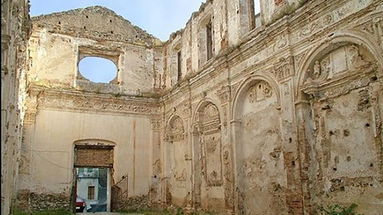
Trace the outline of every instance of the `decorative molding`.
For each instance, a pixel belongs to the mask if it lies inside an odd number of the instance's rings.
[[[281,80],[291,76],[294,75],[293,64],[293,57],[280,57],[276,63],[274,63],[273,71],[272,69],[271,72],[278,80]]]
[[[306,55],[307,55],[308,51],[309,50],[306,50],[300,53],[295,56],[294,57],[295,69],[297,69],[303,64],[303,60]]]
[[[304,26],[298,34],[298,36],[300,40],[308,37],[314,33],[319,31],[329,26],[334,23],[335,23],[356,12],[366,7],[370,4],[371,4],[373,0],[362,0],[364,1],[356,0],[350,0],[340,7],[321,16],[322,17],[312,22],[309,24]]]
[[[271,87],[267,82],[263,81],[259,81],[258,83],[253,86],[249,89],[248,97],[249,103],[255,103],[266,99],[272,97],[273,93],[273,91]]]
[[[218,89],[216,94],[219,98],[221,102],[221,104],[224,104],[229,102],[230,101],[231,87],[228,85],[224,86],[223,86],[219,89]]]
[[[370,70],[373,63],[366,60],[367,58],[361,55],[358,45],[350,44],[352,45],[346,45],[332,51],[314,61],[307,71],[309,77],[308,78],[305,83],[307,84],[325,82],[335,78],[343,74],[347,73],[351,73],[354,71],[364,70],[365,71]]]
[[[378,16],[372,18],[362,24],[355,27],[355,29],[357,29],[368,33],[376,36],[380,36],[378,35],[383,33],[381,31],[383,28],[383,17],[382,15],[378,15]]]
[[[128,98],[119,98],[115,96],[109,95],[105,95],[86,94],[77,92],[51,91],[44,89],[44,91],[41,91],[40,97],[37,105],[41,108],[50,108],[64,110],[91,111],[89,112],[98,111],[102,112],[125,113],[148,114],[155,114],[159,113],[159,104],[152,102],[135,100]]]
[[[183,120],[178,116],[177,116],[173,118],[169,124],[169,126],[167,129],[165,133],[165,141],[170,142],[178,142],[183,141],[186,137],[186,136],[183,124]]]
[[[159,131],[161,129],[162,125],[162,120],[158,117],[154,117],[149,120],[151,120],[152,130],[157,131]]]

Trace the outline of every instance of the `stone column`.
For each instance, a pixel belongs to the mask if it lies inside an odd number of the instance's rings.
[[[313,211],[311,211],[310,192],[309,185],[309,171],[311,163],[311,159],[309,155],[311,148],[308,137],[310,130],[307,129],[311,123],[310,118],[310,106],[309,102],[303,99],[299,99],[295,104],[296,127],[297,138],[296,142],[298,149],[298,163],[296,162],[299,166],[298,165],[299,170],[301,185],[301,191],[303,199],[302,198],[303,208],[303,214],[313,214]]]
[[[230,129],[231,127],[230,134],[230,138],[232,150],[231,156],[232,155],[233,175],[233,187],[232,191],[233,193],[234,213],[238,213],[239,209],[238,207],[239,205],[238,186],[238,161],[236,149],[236,145],[241,143],[240,142],[240,138],[238,135],[240,131],[241,127],[241,121],[239,120],[232,120],[230,123]]]
[[[192,138],[192,154],[191,154],[193,159],[192,166],[192,173],[193,171],[192,178],[192,200],[192,206],[194,210],[196,210],[200,208],[201,204],[201,177],[200,151],[199,138],[200,134],[199,129],[198,122],[194,122],[194,125],[193,125],[191,134]]]
[[[171,144],[171,142],[166,138],[164,138],[163,143],[161,146],[162,149],[160,150],[162,151],[161,156],[162,156],[161,160],[163,164],[162,166],[162,170],[160,179],[161,199],[161,203],[162,207],[166,208],[170,202],[169,203],[169,198],[168,185],[170,177],[170,173],[168,171],[168,166],[169,164],[167,160],[169,155],[169,144]]]
[[[152,116],[151,121],[152,131],[151,152],[150,163],[152,164],[151,175],[151,185],[149,194],[149,198],[151,202],[154,206],[157,206],[160,202],[161,198],[160,191],[161,193],[160,187],[160,183],[162,170],[161,155],[161,121],[159,116]]]
[[[281,131],[282,135],[282,147],[283,151],[284,163],[287,179],[286,201],[289,209],[293,214],[303,214],[303,200],[304,198],[302,194],[301,183],[300,169],[299,162],[299,149],[295,127],[296,120],[294,116],[293,91],[293,79],[288,79],[285,81],[281,82],[281,95],[280,93],[281,105],[280,109],[281,117],[281,123],[282,127]]]
[[[226,212],[229,214],[234,214],[234,175],[235,171],[234,170],[233,157],[234,159],[233,152],[233,141],[229,138],[231,137],[230,132],[230,126],[228,125],[230,109],[230,94],[231,90],[230,86],[224,86],[218,90],[217,94],[221,102],[221,111],[222,111],[221,115],[222,119],[221,124],[222,146],[223,173],[224,179],[223,183],[224,191]]]

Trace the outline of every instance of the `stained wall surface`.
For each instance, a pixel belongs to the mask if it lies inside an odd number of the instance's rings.
[[[148,202],[152,171],[151,164],[153,137],[152,119],[159,113],[158,99],[142,96],[153,95],[153,76],[158,56],[156,46],[159,40],[148,34],[108,9],[101,7],[91,7],[84,10],[76,10],[32,18],[33,29],[28,48],[28,59],[29,67],[27,79],[29,86],[25,104],[28,110],[25,119],[19,182],[19,204],[22,209],[38,210],[52,208],[70,208],[74,187],[75,176],[74,172],[77,142],[94,147],[112,142],[113,156],[111,167],[111,186],[113,190],[113,208],[124,207],[124,201],[128,201],[130,207],[138,207],[129,203],[132,198],[140,198],[139,204]],[[100,57],[110,60],[116,64],[117,76],[110,83],[94,83],[84,77],[78,67],[79,61],[87,56]],[[87,158],[95,160],[106,157],[101,155]],[[33,201],[28,201],[33,196]]]
[[[33,31],[29,46],[29,52],[30,68],[28,77],[30,81],[38,85],[74,88],[81,90],[118,94],[140,95],[141,93],[150,92],[153,87],[154,73],[155,63],[158,57],[155,46],[161,42],[108,9],[101,7],[91,7],[84,10],[75,10],[43,16],[33,17]],[[94,84],[84,77],[79,70],[78,65],[80,60],[87,56],[105,58],[114,62],[117,68],[117,76],[108,84]]]
[[[73,181],[75,177],[73,173],[75,154],[74,150],[76,141],[90,139],[95,141],[100,140],[106,140],[111,141],[115,144],[113,148],[113,155],[112,180],[116,184],[124,178],[128,178],[128,191],[130,196],[146,196],[149,190],[150,178],[151,173],[149,159],[150,151],[144,149],[150,148],[151,138],[151,129],[150,120],[145,116],[122,114],[114,113],[114,114],[99,112],[90,113],[79,111],[68,111],[55,107],[45,109],[45,108],[40,109],[33,125],[26,126],[25,131],[25,136],[26,140],[24,144],[22,163],[24,164],[20,170],[19,182],[20,184],[19,189],[23,192],[33,192],[36,196],[37,194],[44,195],[48,194],[57,195],[69,199],[72,191]],[[96,157],[90,157],[87,159],[99,159]],[[58,204],[54,207],[66,207]],[[33,207],[45,207],[42,205],[37,205]]]
[[[166,159],[167,145],[171,145],[166,136],[170,119],[176,116],[182,119],[192,152],[192,197],[185,195],[185,201],[189,200],[194,207],[225,213],[233,212],[237,214],[317,214],[320,207],[336,204],[348,206],[354,203],[359,204],[358,211],[365,214],[379,214],[383,207],[381,178],[382,169],[376,166],[381,164],[382,125],[381,121],[382,101],[381,95],[382,87],[382,33],[382,3],[377,1],[336,1],[329,6],[327,1],[261,1],[261,14],[252,16],[248,1],[208,1],[190,18],[185,28],[171,35],[165,53],[165,71],[169,93],[160,99],[165,102],[164,160]],[[220,122],[204,127],[199,117],[205,104],[210,102],[217,107]],[[205,183],[210,174],[204,169],[212,159],[216,167],[222,166],[223,185]],[[213,59],[207,59],[207,28],[212,25]],[[220,131],[221,141],[207,141],[203,136],[213,128]],[[182,55],[180,71],[175,59],[180,51]],[[169,190],[164,188],[163,196],[170,201]],[[164,168],[165,178],[173,174]],[[204,148],[208,148],[214,152],[210,155]],[[214,158],[218,152],[221,162]]]
[[[17,186],[18,169],[20,153],[20,147],[22,139],[22,130],[24,113],[25,109],[23,105],[23,99],[25,96],[25,91],[26,85],[25,81],[26,61],[26,47],[30,32],[30,27],[29,6],[27,1],[21,0],[10,1],[4,0],[1,3],[1,214],[9,214],[15,201]]]
[[[118,208],[141,207],[181,208],[187,211],[210,211],[222,214],[319,214],[319,207],[337,204],[348,206],[356,202],[358,213],[374,215],[383,211],[382,163],[383,59],[383,3],[377,0],[305,1],[285,0],[261,1],[261,14],[253,14],[252,1],[242,0],[229,1],[211,0],[203,4],[191,17],[184,28],[172,34],[165,43],[160,42],[107,9],[100,7],[92,7],[33,18],[33,32],[29,44],[28,96],[25,101],[26,110],[21,170],[25,171],[20,178],[19,201],[22,206],[27,196],[33,195],[50,201],[56,207],[69,207],[73,175],[74,145],[79,141],[114,143],[112,202]],[[78,71],[77,64],[84,56],[102,56],[115,62],[119,70],[116,79],[109,83],[97,84],[83,78]],[[34,202],[24,207],[40,209]],[[46,168],[57,171],[58,175],[52,175]],[[69,23],[63,20],[77,20]],[[55,183],[60,178],[62,184]]]

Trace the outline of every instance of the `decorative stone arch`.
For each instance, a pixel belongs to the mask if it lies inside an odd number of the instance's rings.
[[[193,134],[198,136],[200,139],[203,135],[210,134],[217,134],[221,139],[221,130],[222,122],[221,118],[222,118],[221,114],[222,112],[218,106],[209,99],[205,99],[201,101],[197,107],[196,111],[193,118]],[[221,143],[217,144],[221,146]],[[199,140],[196,141],[199,142]]]
[[[233,185],[227,179],[231,178],[231,174],[227,174],[231,165],[231,161],[229,156],[224,157],[224,152],[231,153],[230,147],[223,145],[222,124],[222,111],[219,106],[217,106],[213,99],[204,99],[198,104],[193,117],[193,165],[194,172],[193,177],[193,206],[197,209],[201,208],[205,210],[220,212],[230,209],[228,202],[232,194],[230,189]],[[211,195],[213,191],[214,196]]]
[[[172,136],[176,125],[177,126],[178,126],[179,131],[176,132],[180,132],[182,131],[182,136],[178,136],[181,138],[185,138],[185,127],[184,121],[180,116],[176,114],[172,114],[166,123],[165,130],[165,141],[169,142],[173,142],[174,140]],[[181,133],[176,133],[180,135],[181,135]]]
[[[165,127],[164,148],[165,149],[164,156],[164,176],[165,180],[163,198],[166,204],[181,207],[184,205],[189,205],[191,196],[187,194],[190,193],[190,180],[191,168],[190,164],[191,158],[185,124],[183,119],[178,114],[172,114],[167,122]]]
[[[221,107],[218,105],[219,103],[217,99],[211,98],[203,98],[198,104],[192,116],[193,121],[193,125],[197,120],[198,122],[197,118],[199,113],[200,112],[209,104],[213,104],[218,110],[220,120],[222,123],[222,120],[221,120],[223,116],[222,113],[223,112],[222,107]]]
[[[263,81],[270,85],[272,89],[276,94],[278,106],[280,107],[281,103],[280,96],[280,90],[278,85],[276,81],[270,76],[266,74],[262,73],[250,77],[244,80],[239,86],[234,95],[231,106],[232,106],[231,111],[231,119],[235,121],[239,119],[236,115],[236,110],[238,110],[238,105],[240,105],[241,100],[247,92],[256,82]]]
[[[383,143],[383,136],[381,131],[382,121],[382,107],[381,102],[383,98],[383,51],[378,42],[370,34],[355,30],[345,30],[331,34],[319,44],[311,49],[303,60],[303,64],[299,66],[295,83],[294,93],[297,99],[296,106],[299,145],[301,152],[301,156],[302,176],[309,178],[310,184],[304,184],[303,187],[318,187],[318,190],[308,191],[304,204],[306,208],[310,210],[310,205],[318,204],[315,199],[310,199],[309,195],[316,196],[326,202],[329,198],[333,202],[341,202],[345,203],[344,199],[354,199],[352,203],[356,203],[370,209],[369,214],[381,210],[369,203],[376,200],[363,201],[369,196],[375,196],[374,192],[366,188],[357,188],[352,184],[347,183],[342,179],[351,175],[355,185],[361,181],[375,187],[382,187],[381,182],[376,182],[383,178],[383,167],[374,165],[383,159],[382,154],[382,149],[375,146]]]
[[[365,47],[376,59],[380,72],[380,76],[383,75],[383,51],[381,47],[376,44],[380,43],[371,35],[367,33],[355,30],[347,30],[343,31],[339,31],[331,34],[318,45],[312,48],[311,49],[308,54],[304,57],[303,61],[304,63],[299,66],[297,71],[296,82],[294,92],[298,99],[302,99],[302,93],[301,88],[303,85],[309,74],[308,73],[309,68],[314,62],[317,58],[328,52],[329,47],[347,43],[354,44]]]
[[[266,74],[258,74],[250,77],[243,81],[234,95],[231,115],[233,120],[231,123],[233,141],[235,181],[236,193],[236,213],[241,214],[253,213],[260,214],[281,214],[287,211],[286,198],[286,194],[283,190],[287,188],[287,179],[283,149],[282,144],[281,111],[280,91],[277,82]],[[284,189],[277,189],[278,195],[271,191],[275,185]],[[265,207],[272,204],[276,207]]]

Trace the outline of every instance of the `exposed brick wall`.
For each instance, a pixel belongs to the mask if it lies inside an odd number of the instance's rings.
[[[71,206],[70,196],[66,194],[61,193],[57,194],[39,194],[27,191],[23,191],[18,193],[17,199],[17,203],[16,207],[24,211],[32,211],[51,210],[55,210],[62,209],[70,211],[72,209]]]

